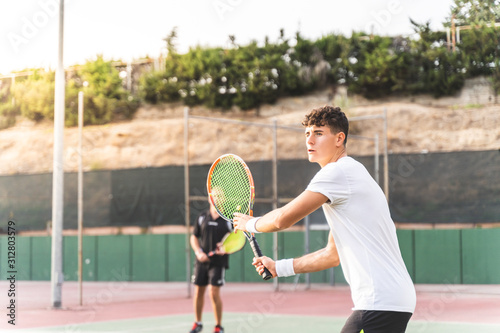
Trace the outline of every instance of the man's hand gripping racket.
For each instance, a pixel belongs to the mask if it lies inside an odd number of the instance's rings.
[[[207,190],[212,203],[221,217],[233,224],[234,213],[240,213],[252,216],[255,193],[253,178],[249,169],[245,162],[239,157],[233,154],[227,154],[219,157],[211,166],[207,179]],[[256,258],[262,257],[262,253],[254,235],[244,230],[243,232],[250,244]],[[271,272],[265,268],[262,276],[265,281],[272,278]]]

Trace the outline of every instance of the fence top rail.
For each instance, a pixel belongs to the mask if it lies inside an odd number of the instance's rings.
[[[213,121],[231,123],[241,125],[255,126],[259,127],[272,128],[276,127],[281,129],[285,129],[297,131],[303,132],[303,128],[281,125],[275,124],[277,125],[271,124],[261,123],[246,121],[238,120],[223,118],[214,118],[210,117],[198,116],[188,115],[188,118],[193,119],[195,119]]]
[[[222,122],[235,124],[242,125],[254,126],[268,128],[275,128],[290,130],[298,132],[303,132],[304,130],[303,128],[283,125],[252,122],[246,121],[229,119],[225,118],[215,118],[202,116],[198,116],[188,115],[188,118],[193,119]],[[377,137],[369,137],[357,135],[349,135],[350,138],[358,139],[371,140],[375,140]],[[367,118],[362,119],[373,119],[380,118],[383,116],[367,116]],[[353,118],[359,118],[358,116]],[[357,120],[362,120],[360,119],[354,119]]]
[[[348,137],[351,138],[357,139],[372,140],[372,141],[377,139],[376,135],[375,137],[370,137],[357,135],[353,135],[349,134]]]
[[[366,120],[381,119],[385,119],[385,116],[383,115],[368,115],[366,116],[359,116],[351,117],[350,116],[349,121],[357,121]]]

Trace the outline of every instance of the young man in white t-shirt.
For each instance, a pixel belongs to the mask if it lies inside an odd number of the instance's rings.
[[[350,286],[354,305],[353,312],[340,333],[358,333],[362,330],[366,333],[396,333],[405,332],[408,322],[414,311],[416,302],[415,290],[401,255],[394,225],[384,193],[362,164],[347,156],[346,145],[349,124],[345,114],[337,107],[326,106],[311,111],[304,119],[306,142],[310,162],[318,163],[322,168],[313,178],[305,191],[288,204],[261,217],[255,218],[241,214],[235,214],[234,228],[254,232],[273,232],[285,230],[321,206],[331,230],[328,243],[325,248],[298,258],[274,261],[267,257],[254,258],[254,264],[260,275],[266,266],[274,277],[313,272],[337,266],[340,261],[346,279]]]

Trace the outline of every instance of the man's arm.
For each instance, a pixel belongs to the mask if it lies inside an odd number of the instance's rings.
[[[310,273],[319,271],[338,266],[340,262],[335,242],[332,234],[330,231],[328,242],[326,247],[314,252],[293,260],[293,264],[294,270],[296,274],[303,273]]]
[[[304,273],[310,273],[319,271],[340,265],[340,261],[333,236],[330,231],[329,235],[328,244],[323,248],[317,251],[310,253],[298,258],[293,259],[293,269],[295,274]],[[275,261],[268,257],[263,256],[259,258],[254,258],[253,264],[256,268],[257,272],[262,275],[265,266],[272,273],[273,277],[277,277],[276,269],[276,265]]]
[[[319,208],[323,204],[327,202],[328,198],[319,193],[306,190],[293,200],[284,206],[267,213],[258,220],[255,227],[259,232],[274,232],[283,230],[289,228],[302,219]],[[244,214],[235,213],[234,223],[233,224],[235,229],[247,231],[246,224],[252,217]]]
[[[205,262],[209,261],[209,258],[207,254],[205,254],[199,243],[199,242],[198,238],[194,235],[192,234],[190,238],[190,243],[193,250],[195,254],[197,259],[201,262]]]

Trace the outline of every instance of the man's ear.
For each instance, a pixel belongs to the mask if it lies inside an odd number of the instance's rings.
[[[345,136],[346,137],[344,132],[341,132],[337,133],[337,141],[336,143],[337,147],[341,147],[339,146],[344,145],[345,140]]]

